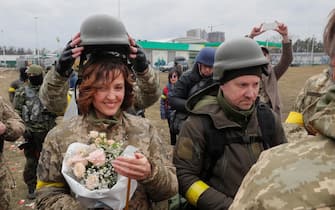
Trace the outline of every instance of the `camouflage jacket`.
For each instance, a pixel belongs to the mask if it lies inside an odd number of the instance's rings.
[[[69,188],[61,173],[61,167],[65,152],[66,152],[68,145],[74,142],[79,142],[89,144],[88,132],[93,131],[106,132],[108,139],[112,139],[118,141],[124,141],[125,145],[132,145],[138,148],[150,161],[152,168],[152,175],[145,180],[138,182],[139,184],[129,204],[129,209],[134,209],[145,210],[152,209],[153,202],[165,200],[177,193],[178,189],[177,179],[175,173],[175,169],[167,157],[167,144],[161,140],[155,128],[151,125],[147,119],[131,115],[123,112],[118,124],[111,126],[101,123],[93,123],[89,117],[78,116],[57,126],[49,132],[45,140],[37,171],[39,182],[44,186],[38,189],[36,205],[38,209],[42,209],[55,210],[62,209],[81,210],[85,209],[76,199]]]
[[[55,126],[55,121],[56,115],[48,111],[42,104],[39,98],[38,93],[40,86],[33,86],[29,84],[22,87],[15,91],[15,94],[13,104],[15,109],[19,114],[23,120],[26,126],[27,130],[34,132],[43,132],[48,131]]]
[[[0,136],[0,140],[13,141],[14,141],[20,137],[23,133],[25,128],[22,120],[19,115],[15,112],[11,106],[5,102],[3,98],[0,95],[0,121],[6,125],[6,129],[5,133]]]
[[[39,93],[41,101],[46,107],[50,111],[55,113],[58,115],[63,115],[67,106],[67,93],[69,89],[68,78],[63,77],[59,75],[54,69],[49,71],[45,77]],[[144,73],[138,73],[136,76],[136,82],[134,88],[135,95],[134,106],[135,109],[143,109],[147,108],[156,102],[159,98],[161,94],[161,91],[159,87],[159,76],[158,71],[156,71],[150,67],[144,71]]]
[[[300,209],[334,209],[335,203],[335,195],[334,191],[335,181],[335,100],[335,86],[332,86],[327,97],[323,97],[317,105],[317,113],[311,117],[310,122],[321,135],[315,137],[278,146],[262,153],[257,163],[253,166],[244,179],[232,205],[229,210],[240,210],[255,209],[259,210]]]
[[[13,109],[10,105],[6,103],[2,97],[0,97],[0,122],[6,126],[6,129],[4,133],[0,135],[0,209],[9,209],[11,195],[10,190],[12,186],[13,182],[13,178],[9,174],[9,170],[6,164],[5,160],[3,160],[3,148],[4,140],[9,141],[14,141],[22,135],[24,131],[24,126],[23,122],[17,113]]]
[[[315,108],[317,103],[322,95],[324,95],[331,85],[334,85],[335,83],[331,78],[330,71],[329,69],[325,69],[322,74],[315,75],[309,78],[306,82],[304,86],[300,91],[296,99],[296,101],[294,105],[294,111],[298,112],[303,114],[305,127],[307,125],[306,123],[308,122],[310,117],[312,117],[315,112]]]

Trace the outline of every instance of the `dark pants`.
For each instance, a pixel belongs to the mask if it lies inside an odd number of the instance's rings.
[[[24,181],[28,187],[29,191],[31,191],[35,189],[36,188],[37,180],[36,172],[39,158],[42,148],[45,136],[46,136],[47,132],[32,132],[31,135],[31,139],[27,139],[25,140],[29,142],[29,146],[25,147],[24,150],[24,154],[26,158],[26,163],[24,169],[23,175]]]
[[[177,135],[174,131],[173,127],[171,126],[173,126],[173,122],[171,122],[171,118],[169,116],[167,120],[168,122],[170,137],[170,143],[171,145],[175,145],[176,143]]]

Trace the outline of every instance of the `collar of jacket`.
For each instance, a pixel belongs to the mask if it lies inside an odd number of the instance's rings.
[[[88,122],[93,124],[94,125],[98,126],[111,127],[119,123],[119,119],[121,114],[121,112],[119,109],[115,115],[108,118],[98,118],[95,111],[92,109],[91,109],[88,114],[87,117]]]
[[[219,105],[226,114],[227,118],[239,124],[243,127],[245,128],[248,123],[249,120],[251,115],[254,111],[254,109],[255,105],[253,104],[251,108],[248,110],[238,110],[231,106],[224,97],[223,92],[219,89],[217,97],[217,100]]]

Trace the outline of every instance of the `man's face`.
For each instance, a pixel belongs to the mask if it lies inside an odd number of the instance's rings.
[[[258,95],[259,89],[260,77],[253,75],[245,75],[236,78],[229,81],[224,84],[220,85],[220,88],[223,93],[224,96],[228,103],[230,103],[233,107],[238,109],[241,110],[248,110],[251,108],[255,101]]]
[[[201,63],[197,64],[199,65],[199,69],[201,76],[206,77],[212,76],[213,72],[213,67],[211,66],[207,66],[203,64],[199,64]]]

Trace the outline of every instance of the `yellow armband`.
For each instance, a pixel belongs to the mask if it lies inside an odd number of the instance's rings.
[[[64,184],[59,182],[46,182],[39,180],[37,182],[36,189],[39,189],[45,187],[57,187],[59,188],[64,187]]]
[[[187,191],[185,196],[189,203],[193,205],[194,206],[196,206],[198,200],[201,195],[202,194],[210,187],[207,184],[202,181],[199,180],[199,181],[194,182],[189,188]]]
[[[285,122],[285,123],[296,124],[301,125],[305,124],[303,122],[303,116],[302,114],[297,112],[293,112],[291,111],[288,116]]]
[[[163,100],[167,99],[167,96],[163,94],[162,93],[161,97]]]
[[[12,93],[15,92],[16,89],[12,87],[11,86],[8,90],[8,92]]]

